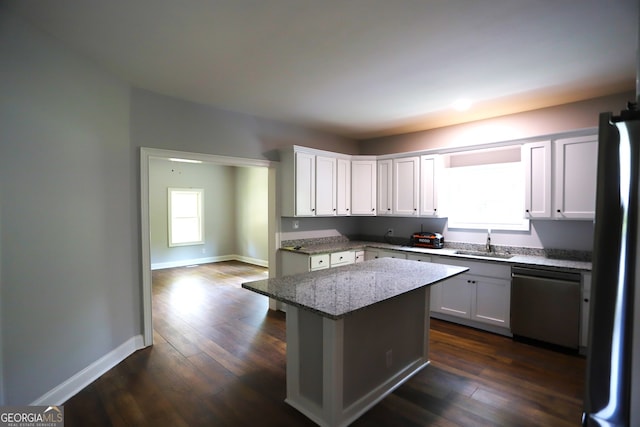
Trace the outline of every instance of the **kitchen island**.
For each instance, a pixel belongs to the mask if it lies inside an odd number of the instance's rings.
[[[287,304],[286,326],[287,336],[287,393],[286,402],[321,426],[347,426],[409,378],[428,364],[430,286],[467,271],[465,267],[387,258],[382,258],[347,266],[272,279],[244,283],[242,287]]]

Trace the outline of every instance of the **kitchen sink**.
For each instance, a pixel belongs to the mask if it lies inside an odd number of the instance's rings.
[[[506,259],[512,258],[515,255],[506,253],[489,252],[481,251],[474,251],[458,250],[454,254],[482,257],[484,257]]]

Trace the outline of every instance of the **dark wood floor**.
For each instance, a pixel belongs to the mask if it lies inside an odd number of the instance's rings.
[[[65,403],[66,426],[310,426],[315,425],[285,403],[285,314],[268,310],[267,298],[240,288],[240,283],[266,277],[266,270],[237,262],[226,262],[195,267],[160,270],[153,273],[154,346],[138,351]],[[585,359],[513,341],[507,338],[432,319],[431,336],[431,364],[351,425],[359,426],[580,426]]]

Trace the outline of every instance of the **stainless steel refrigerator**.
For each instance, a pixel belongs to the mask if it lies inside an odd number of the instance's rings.
[[[630,104],[628,109],[617,115],[606,113],[600,114],[595,228],[594,237],[592,282],[587,360],[586,388],[583,418],[583,426],[640,426],[640,362],[640,315],[640,289],[636,290],[636,286],[640,281],[640,248],[638,239],[640,230],[640,114],[635,104]]]

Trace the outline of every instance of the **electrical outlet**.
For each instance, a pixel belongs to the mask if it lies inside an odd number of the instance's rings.
[[[386,353],[386,367],[389,368],[393,365],[393,353],[392,349],[389,349]]]
[[[394,232],[395,231],[391,228],[388,228],[387,233],[386,232],[387,236],[392,236]]]

